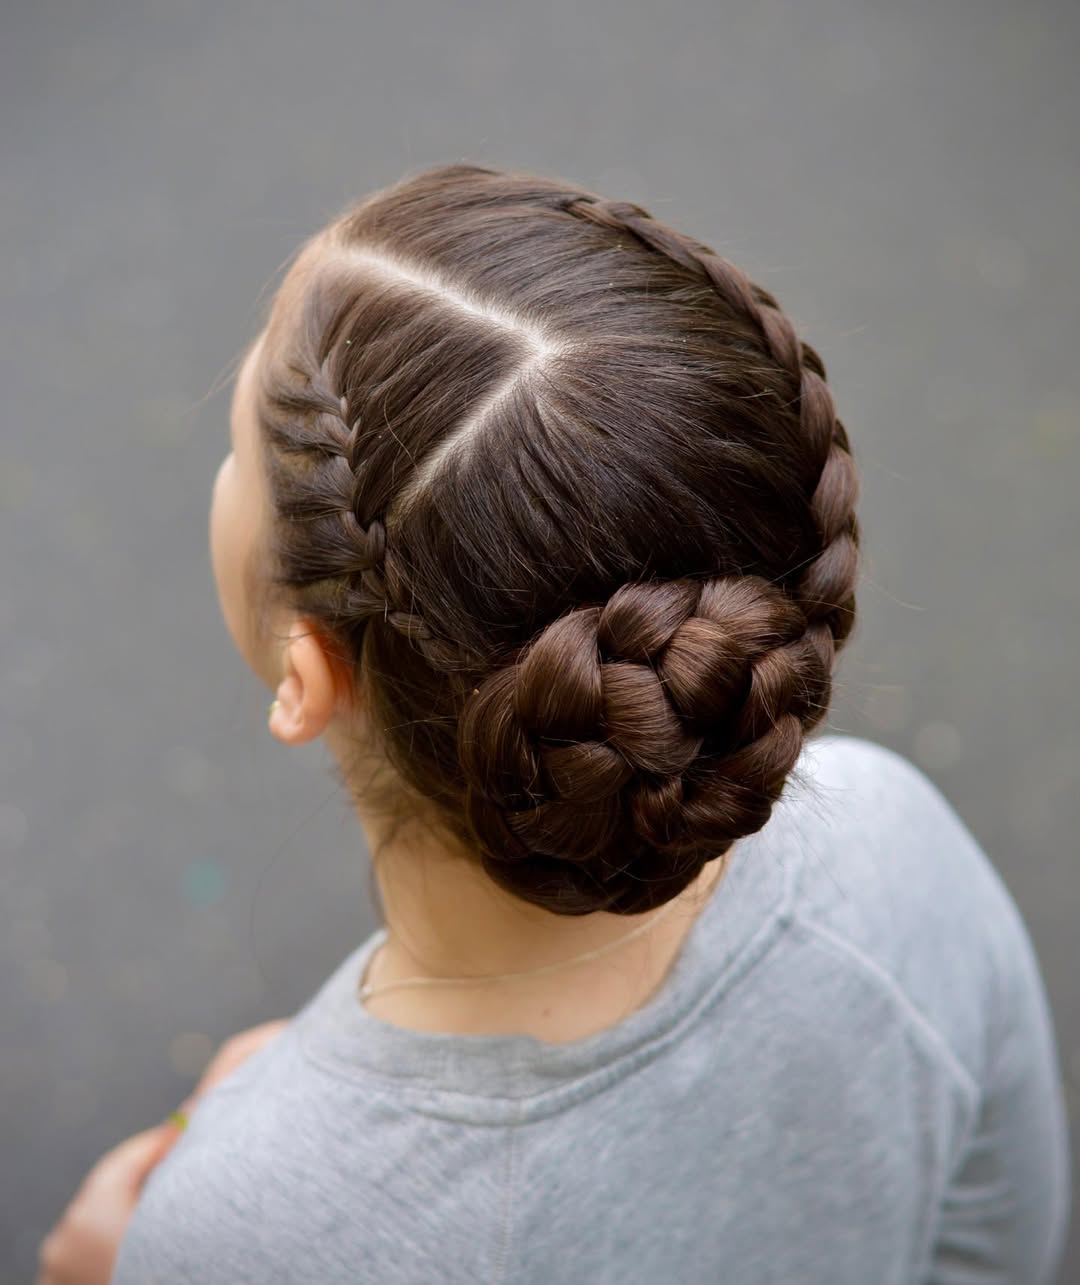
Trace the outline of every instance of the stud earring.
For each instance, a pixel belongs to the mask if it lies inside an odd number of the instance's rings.
[[[280,701],[276,699],[270,703],[268,714],[268,722],[272,720],[275,710],[280,706]]]

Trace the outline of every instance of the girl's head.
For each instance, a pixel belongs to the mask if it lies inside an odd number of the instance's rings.
[[[294,740],[328,730],[351,761],[343,777],[365,807],[433,825],[448,847],[518,897],[562,915],[647,912],[677,895],[739,838],[763,828],[809,733],[827,713],[835,656],[853,630],[859,537],[856,469],[817,354],[799,339],[772,296],[703,245],[651,219],[643,209],[531,175],[458,164],[426,170],[360,202],[303,246],[240,373],[233,410],[234,448],[216,480],[210,535],[224,614],[241,653],[282,700],[284,725]],[[383,765],[375,774],[355,771],[361,761]]]

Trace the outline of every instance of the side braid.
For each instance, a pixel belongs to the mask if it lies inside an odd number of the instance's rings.
[[[854,598],[859,530],[856,509],[860,485],[846,430],[837,417],[823,362],[815,350],[797,337],[793,326],[771,293],[755,283],[738,267],[699,242],[654,219],[637,204],[587,196],[571,196],[560,205],[568,213],[614,231],[630,233],[642,243],[704,279],[733,312],[745,318],[761,336],[765,351],[798,382],[800,423],[807,453],[821,467],[809,505],[821,540],[821,553],[806,566],[794,589],[824,661],[831,664],[835,647],[843,646],[855,621]]]
[[[369,517],[365,523],[362,515],[364,448],[361,420],[351,415],[347,397],[335,390],[332,373],[332,353],[310,372],[303,388],[290,393],[290,407],[301,414],[290,425],[290,450],[316,451],[326,457],[318,491],[308,491],[298,479],[278,496],[278,512],[292,522],[320,522],[323,527],[317,563],[310,566],[290,547],[296,581],[308,584],[314,574],[336,584],[341,614],[355,628],[376,617],[405,638],[436,668],[458,669],[468,659],[459,647],[435,635],[420,615],[399,606],[405,597],[400,569],[388,547],[383,516]],[[330,505],[325,498],[328,489],[336,498]]]
[[[347,399],[332,388],[329,357],[309,372],[303,384],[289,391],[289,438],[277,442],[272,421],[268,426],[270,442],[296,454],[316,452],[324,458],[319,467],[319,489],[305,487],[306,475],[290,476],[291,485],[276,494],[278,512],[291,523],[319,522],[321,535],[332,534],[334,539],[320,542],[317,565],[308,566],[293,553],[293,580],[307,584],[316,573],[320,579],[354,578],[350,609],[370,615],[383,612],[386,600],[385,561],[386,550],[385,529],[379,517],[363,523],[359,515],[360,471],[359,421],[351,422]],[[326,499],[328,490],[335,499]]]

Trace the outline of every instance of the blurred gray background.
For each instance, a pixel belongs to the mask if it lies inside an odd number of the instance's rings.
[[[235,1030],[294,1011],[376,923],[360,832],[318,746],[288,752],[265,732],[266,693],[243,667],[220,620],[206,545],[211,479],[227,449],[228,373],[296,244],[355,197],[429,163],[462,160],[535,170],[641,203],[734,260],[774,293],[824,359],[862,472],[865,564],[857,635],[840,663],[831,727],[893,746],[934,778],[999,867],[1029,924],[1052,1000],[1073,1121],[1080,1119],[1080,979],[1077,975],[1080,571],[1080,160],[1080,7],[1067,2],[804,0],[415,4],[9,0],[0,19],[0,377],[0,1157],[0,1276],[30,1280],[38,1244],[91,1164],[118,1140],[159,1120],[186,1095],[219,1041]],[[1076,1242],[1061,1280],[1080,1280]]]

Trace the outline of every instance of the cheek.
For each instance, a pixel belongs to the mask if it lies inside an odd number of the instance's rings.
[[[227,474],[231,467],[231,454],[220,465],[213,484],[209,514],[209,542],[212,566],[220,595],[222,589],[224,554],[227,538],[225,517],[228,499],[227,492]]]
[[[242,655],[247,656],[247,641],[243,627],[247,605],[244,601],[242,569],[245,550],[242,546],[242,532],[236,520],[233,469],[233,456],[229,455],[223,462],[215,479],[211,501],[209,526],[211,561],[223,617],[235,644]]]

